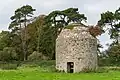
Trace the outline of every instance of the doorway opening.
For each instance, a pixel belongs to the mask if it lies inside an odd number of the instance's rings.
[[[67,72],[69,73],[73,73],[74,71],[74,63],[72,62],[67,62]]]

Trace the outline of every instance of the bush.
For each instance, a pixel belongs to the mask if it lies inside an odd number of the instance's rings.
[[[92,70],[93,69],[88,69],[84,68],[82,72],[85,73],[103,73],[108,72],[108,69],[103,67],[99,67],[99,68]]]
[[[6,61],[17,60],[17,54],[15,50],[13,49],[15,48],[10,47],[6,47],[2,50],[4,51],[0,51],[0,60],[2,61]]]
[[[0,67],[1,69],[6,70],[17,69],[18,65],[17,64],[7,63],[3,63],[5,64],[1,64]]]
[[[106,57],[107,58],[102,57],[104,58],[99,58],[98,61],[98,65],[101,66],[120,66],[120,60],[116,61],[116,58]]]
[[[34,51],[29,57],[28,55],[28,60],[32,61],[43,60],[47,60],[49,58],[45,56],[41,53],[36,52],[38,51]]]
[[[56,72],[55,65],[55,61],[53,60],[54,61],[49,60],[51,61],[44,60],[38,63],[38,65],[43,69],[45,70],[43,71],[50,72]]]
[[[42,60],[38,61],[26,61],[22,62],[20,67],[18,68],[37,68],[35,67],[40,68],[38,69],[42,72],[56,72],[55,65],[55,61],[53,60]]]

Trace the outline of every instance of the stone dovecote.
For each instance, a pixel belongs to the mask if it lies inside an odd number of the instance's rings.
[[[72,29],[63,29],[59,35],[56,41],[56,69],[61,70],[59,71],[71,72],[75,73],[78,72],[91,70],[95,70],[97,67],[97,39],[91,35],[88,31],[88,28],[83,25],[74,25],[74,28]]]

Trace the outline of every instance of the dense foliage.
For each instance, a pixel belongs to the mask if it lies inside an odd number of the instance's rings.
[[[85,14],[81,14],[78,12],[78,8],[70,8],[60,11],[57,10],[52,12],[47,15],[41,15],[37,17],[32,17],[33,13],[36,10],[32,8],[33,7],[29,5],[25,5],[15,10],[14,15],[10,18],[11,20],[11,22],[9,26],[10,31],[4,31],[0,33],[0,54],[2,55],[0,60],[4,61],[19,60],[34,60],[51,59],[55,59],[55,51],[56,39],[59,34],[63,28],[71,23],[82,23],[80,22],[85,21],[88,19],[83,15]],[[5,58],[5,59],[3,58],[4,56]]]
[[[114,12],[107,11],[107,12],[101,14],[101,18],[98,22],[98,25],[102,27],[102,28],[107,27],[107,28],[109,31],[110,38],[115,40],[117,44],[118,42],[118,40],[120,36],[119,33],[120,35],[120,8],[118,9]]]
[[[119,8],[113,12],[109,11],[107,11],[101,14],[101,18],[98,22],[98,24],[101,28],[102,29],[105,31],[108,30],[109,31],[108,35],[109,33],[110,39],[114,40],[113,41],[112,44],[108,45],[109,49],[108,47],[108,50],[105,51],[106,56],[107,56],[106,60],[112,64],[117,64],[115,63],[119,64],[120,60],[120,59],[119,55],[120,56],[119,52],[120,46],[119,48],[120,44],[120,8]]]
[[[84,25],[82,22],[86,22],[87,18],[84,14],[80,14],[78,11],[78,8],[70,8],[63,10],[60,11],[60,10],[53,11],[47,15],[42,15],[35,17],[33,17],[33,12],[36,10],[29,5],[25,5],[21,7],[17,9],[16,9],[13,16],[11,16],[11,22],[9,26],[10,31],[2,31],[0,34],[0,61],[9,61],[14,60],[19,61],[32,60],[36,60],[55,59],[55,51],[56,39],[58,35],[59,35],[63,28],[67,28],[71,29],[73,28],[71,24],[72,23],[73,23],[77,25],[81,24]],[[120,57],[119,50],[119,43],[120,23],[120,8],[114,12],[107,11],[107,12],[101,14],[101,18],[96,26],[87,26],[85,27],[89,27],[88,30],[92,36],[97,37],[95,36],[101,35],[104,31],[105,33],[105,28],[106,26],[109,31],[109,34],[111,39],[114,39],[114,41],[111,46],[110,44],[108,50],[106,50],[106,55],[112,60],[116,60],[118,61]],[[98,50],[100,54],[99,48],[102,48],[102,45],[98,44]]]

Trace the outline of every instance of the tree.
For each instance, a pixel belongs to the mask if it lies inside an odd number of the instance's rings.
[[[32,17],[33,13],[33,11],[35,11],[35,9],[34,9],[29,5],[24,5],[26,6],[22,6],[22,7],[17,9],[15,12],[14,16],[11,17],[12,22],[11,23],[9,27],[9,29],[12,29],[12,32],[19,34],[20,31],[20,33],[21,39],[23,52],[24,54],[24,60],[27,60],[27,29],[26,31],[27,26],[27,22],[31,20],[27,18]],[[25,26],[22,25],[23,23],[24,25]]]
[[[101,18],[98,22],[98,25],[102,27],[103,29],[103,27],[107,27],[107,28],[109,31],[110,38],[115,40],[117,44],[118,42],[118,41],[120,30],[120,7],[119,9],[114,12],[115,13],[108,11],[106,12],[101,14]],[[109,27],[110,25],[110,29]]]
[[[18,30],[21,30],[21,26],[22,28],[21,24],[22,20],[21,21],[22,17],[22,14],[20,10],[20,8],[18,8],[15,12],[13,16],[10,18],[12,21],[9,26],[9,29],[13,29],[11,30],[14,31],[14,32]]]
[[[40,54],[40,38],[43,32],[42,30],[44,25],[45,25],[45,15],[41,15],[38,17],[38,21],[37,19],[35,25],[37,28],[37,36],[38,34],[37,39],[38,40],[37,43],[38,43],[37,46],[37,50]]]
[[[33,12],[36,10],[31,7],[33,6],[27,5],[24,6],[20,8],[20,9],[22,13],[23,17],[21,18],[23,18],[24,28],[24,35],[23,33],[24,37],[23,43],[24,42],[23,44],[24,46],[23,45],[24,49],[23,47],[24,51],[23,49],[24,53],[24,60],[27,60],[27,28],[26,30],[27,26],[27,22],[30,20],[27,18],[32,17],[33,13]]]
[[[120,44],[116,45],[113,45],[109,46],[108,50],[107,51],[106,50],[107,54],[112,62],[113,63],[120,62]]]
[[[17,60],[18,58],[17,54],[13,47],[6,47],[2,50],[4,51],[0,51],[0,60],[2,61],[6,61]]]
[[[13,46],[15,43],[16,40],[17,43],[18,39],[17,41],[18,38],[15,39],[15,37],[11,37],[14,35],[10,32],[8,31],[2,31],[0,34],[0,60],[3,61],[17,60],[18,58],[18,53],[17,55],[16,50],[14,46]],[[13,40],[14,38],[15,40]],[[18,43],[17,45],[19,45]]]
[[[78,8],[69,8],[67,9],[62,11],[58,11],[58,10],[52,12],[47,16],[45,18],[46,23],[46,27],[44,28],[46,31],[45,36],[49,35],[47,36],[49,37],[46,37],[45,41],[46,39],[46,41],[44,45],[48,43],[49,44],[53,45],[49,48],[51,50],[46,49],[48,50],[46,51],[53,54],[52,60],[53,59],[55,59],[55,51],[56,39],[57,37],[60,33],[64,27],[71,23],[80,23],[81,25],[82,21],[86,21],[87,19],[84,14],[80,14],[78,11]],[[51,51],[52,48],[54,50]],[[47,45],[45,46],[49,47]]]
[[[9,29],[11,29],[12,30],[12,34],[14,34],[12,36],[13,41],[12,41],[12,46],[14,46],[14,47],[18,47],[18,45],[19,45],[19,48],[20,48],[19,51],[20,53],[25,53],[22,50],[20,50],[22,46],[22,49],[24,49],[24,43],[23,43],[23,31],[22,30],[23,30],[22,22],[23,22],[22,16],[23,17],[23,15],[20,8],[19,8],[17,10],[16,9],[14,15],[10,18],[13,21],[10,23],[10,25],[9,25]],[[16,38],[16,39],[19,39],[19,40],[14,40]],[[16,41],[18,41],[16,45]],[[19,38],[20,37],[20,39]],[[20,42],[19,41],[20,40]],[[19,44],[18,43],[19,42]],[[18,50],[18,48],[17,49]],[[19,44],[20,44],[20,45]],[[17,45],[17,46],[16,46]]]
[[[55,51],[56,39],[59,34],[63,28],[71,23],[81,23],[87,19],[84,15],[79,13],[77,8],[70,8],[65,10],[59,11],[55,11],[51,12],[48,16],[42,15],[35,18],[32,18],[33,19],[31,22],[31,18],[33,14],[33,12],[36,10],[31,7],[32,6],[26,5],[17,9],[14,14],[11,18],[12,21],[9,27],[10,30],[11,28],[11,47],[13,47],[17,53],[19,57],[18,57],[20,61],[23,57],[24,59],[22,60],[27,60],[27,57],[33,53],[35,51],[39,52],[37,53],[41,53],[45,56],[49,57],[49,59],[55,59]],[[24,53],[22,56],[21,53]],[[22,51],[24,52],[21,52]]]
[[[56,38],[58,34],[59,36],[59,34],[64,27],[68,25],[68,24],[72,22],[75,23],[81,23],[82,21],[86,21],[87,19],[84,14],[80,14],[78,11],[78,8],[68,8],[68,9],[61,11],[55,11],[51,12],[47,17],[46,15],[46,22],[49,26],[53,26],[55,28],[54,33],[56,34]]]
[[[0,34],[0,51],[1,51],[6,47],[12,46],[11,45],[11,41],[12,43],[11,37],[11,33],[8,31],[2,31]]]
[[[29,49],[28,53],[30,54],[34,51],[38,51],[36,52],[41,53],[46,56],[50,58],[51,60],[52,58],[54,49],[53,48],[53,44],[54,36],[52,32],[54,32],[51,30],[55,30],[46,26],[45,19],[44,20],[45,16],[46,15],[41,15],[39,16],[30,24],[28,24],[27,29],[28,33],[27,33],[29,38],[28,47],[28,51]]]
[[[120,35],[120,8],[118,9],[114,12],[107,11],[107,12],[101,14],[101,18],[98,22],[98,25],[102,27],[101,28],[107,27],[105,28],[108,28],[106,29],[110,31],[109,32],[110,38],[114,40],[112,44],[110,45],[109,46],[108,50],[106,50],[106,52],[109,57],[110,61],[112,61],[112,63],[118,62],[120,59],[120,52],[119,54],[120,49],[120,45],[118,41],[120,36],[119,33]]]
[[[27,39],[28,51],[28,55],[32,53],[34,52],[32,51],[37,51],[39,54],[41,51],[41,47],[40,49],[41,45],[40,44],[42,43],[42,39],[44,39],[40,36],[43,36],[44,32],[43,30],[44,24],[44,15],[41,15],[39,16],[31,23],[27,25],[27,33],[28,39],[27,37],[28,41]]]

